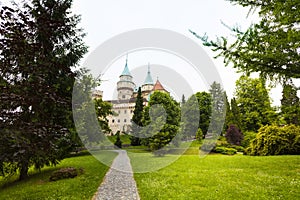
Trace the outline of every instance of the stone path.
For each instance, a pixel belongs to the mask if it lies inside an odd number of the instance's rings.
[[[98,191],[93,200],[139,200],[140,198],[137,189],[136,183],[134,179],[129,157],[127,156],[127,152],[123,150],[116,150],[119,154],[114,160],[112,164],[110,169],[104,178],[104,180],[98,189]]]

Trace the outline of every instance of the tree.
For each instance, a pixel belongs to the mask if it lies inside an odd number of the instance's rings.
[[[83,35],[81,30],[76,28],[80,17],[70,15],[71,0],[32,0],[32,3],[24,3],[23,7],[11,6],[13,7],[2,6],[0,13],[0,30],[1,34],[0,43],[0,87],[1,93],[0,102],[0,132],[0,167],[3,176],[20,170],[20,180],[27,177],[28,168],[33,165],[40,170],[44,165],[57,164],[72,147],[72,131],[74,127],[72,116],[72,90],[76,73],[72,72],[71,67],[75,67],[87,49],[82,40]],[[9,164],[11,168],[6,168]]]
[[[283,87],[281,103],[281,112],[285,121],[287,124],[291,124],[300,125],[300,101],[298,96],[297,95],[297,89],[293,83],[292,84],[292,80],[291,80],[288,82],[284,83]]]
[[[185,140],[196,138],[195,137],[198,131],[200,119],[200,106],[197,98],[196,95],[192,95],[186,102],[187,103],[182,104],[181,109],[181,114],[182,122],[181,129],[182,139]],[[203,138],[203,135],[202,131],[201,129],[201,134]]]
[[[243,131],[257,131],[261,126],[274,123],[277,121],[276,114],[274,110],[271,106],[271,104],[269,96],[268,91],[265,86],[265,82],[260,78],[252,78],[245,76],[241,76],[239,80],[237,80],[236,85],[236,92],[235,90],[236,102],[241,114],[241,120]]]
[[[207,36],[200,37],[196,33],[191,31],[194,35],[202,40],[204,45],[209,47],[214,51],[218,52],[217,57],[223,57],[225,65],[233,64],[233,67],[247,73],[258,72],[264,77],[274,78],[279,77],[296,78],[300,78],[300,58],[299,54],[300,42],[299,15],[300,5],[298,1],[290,0],[283,1],[281,0],[266,0],[262,1],[254,0],[228,0],[232,3],[245,7],[249,7],[253,10],[258,10],[260,18],[259,22],[250,26],[245,32],[241,31],[238,27],[230,28],[236,40],[232,43],[229,43],[227,38],[221,36],[215,41],[209,40]]]
[[[171,144],[172,140],[176,135],[179,129],[181,116],[180,115],[180,108],[179,103],[176,102],[169,94],[157,91],[155,91],[150,98],[149,104],[146,110],[151,110],[148,108],[152,107],[151,112],[151,121],[146,122],[147,126],[144,130],[148,136],[150,132],[152,136],[147,138],[149,147],[152,152],[156,155],[160,155],[160,156],[164,154],[162,148],[169,144]],[[162,124],[165,114],[167,115],[165,119],[165,124]],[[154,106],[159,105],[161,106]]]
[[[186,102],[184,93],[182,96],[181,105],[184,105]]]
[[[110,127],[109,126],[107,116],[111,115],[113,114],[112,109],[112,104],[109,103],[102,100],[102,98],[95,98],[94,101],[95,106],[96,114],[98,118],[99,126],[100,126],[102,131],[106,133],[110,133],[111,131]]]
[[[204,137],[205,137],[208,131],[208,128],[210,123],[212,108],[212,98],[210,93],[204,92],[197,92],[195,95],[198,101],[199,105],[200,116],[199,121],[199,128],[201,128]]]
[[[116,146],[119,148],[122,148],[122,142],[120,138],[120,132],[119,130],[116,134],[116,140],[114,144]]]
[[[143,99],[141,89],[141,87],[139,87],[137,96],[135,104],[135,108],[133,113],[132,122],[132,134],[134,134],[130,136],[131,144],[131,145],[136,146],[140,145],[141,144],[141,140],[139,137],[141,129],[143,126],[143,108],[144,110]]]
[[[229,123],[229,124],[233,124],[237,126],[239,129],[243,130],[242,117],[240,110],[238,106],[235,98],[231,99],[231,108],[232,118]]]
[[[216,82],[213,82],[210,87],[210,89],[209,91],[212,98],[212,107],[210,124],[208,132],[214,136],[218,136],[222,133],[225,120],[226,110],[226,100],[225,98],[226,96],[220,84]]]
[[[228,142],[229,143],[233,145],[239,145],[237,146],[241,145],[241,141],[243,140],[243,135],[241,131],[234,125],[230,125],[226,132],[226,135],[225,136]]]

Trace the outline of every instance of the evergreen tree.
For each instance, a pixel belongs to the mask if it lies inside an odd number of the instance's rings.
[[[131,145],[136,146],[140,145],[141,143],[140,133],[143,126],[143,108],[144,110],[143,100],[142,96],[141,87],[139,87],[137,96],[135,104],[135,107],[132,119],[132,136],[130,136],[131,144]]]
[[[233,124],[237,126],[237,128],[242,129],[240,130],[244,130],[244,128],[242,124],[242,116],[240,112],[240,110],[238,106],[235,98],[231,99],[231,109],[232,117],[230,121],[229,120],[229,124]]]
[[[290,81],[284,84],[283,87],[281,103],[281,112],[287,124],[291,124],[300,125],[300,101],[298,96],[297,95],[297,89],[295,86],[292,82],[292,80],[290,80]]]
[[[222,133],[225,120],[226,110],[226,103],[225,94],[220,84],[215,82],[213,82],[210,87],[210,94],[212,98],[212,106],[211,119],[209,128],[208,132],[212,134],[214,136],[218,136]]]
[[[71,67],[75,67],[87,49],[82,40],[83,35],[80,29],[76,28],[80,17],[71,15],[70,11],[72,0],[33,0],[29,3],[23,3],[23,6],[1,7],[0,16],[0,78],[1,82],[0,87],[1,94],[0,99],[0,127],[1,131],[0,144],[0,169],[8,173],[12,173],[19,170],[21,179],[26,178],[30,166],[34,165],[36,169],[41,169],[44,165],[57,164],[65,155],[72,144],[72,134],[70,130],[74,129],[72,117],[72,90],[76,73],[72,72]],[[4,169],[9,163],[12,168]]]
[[[184,93],[182,96],[181,105],[184,105],[186,102]]]
[[[204,92],[197,92],[195,95],[198,101],[199,105],[200,116],[199,121],[199,127],[202,131],[203,135],[203,137],[205,137],[208,131],[208,128],[210,123],[212,108],[212,98],[210,93]]]
[[[225,120],[223,128],[223,132],[227,132],[226,131],[229,127],[230,124],[232,124],[233,118],[233,116],[229,101],[228,102],[228,98],[226,92],[224,92],[225,102],[226,109],[226,113]]]
[[[119,148],[122,148],[122,142],[120,138],[120,132],[119,130],[116,134],[116,140],[114,144],[116,146]]]

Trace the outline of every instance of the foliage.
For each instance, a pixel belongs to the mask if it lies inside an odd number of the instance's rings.
[[[197,94],[190,97],[189,98],[185,103],[181,105],[181,120],[182,122],[180,131],[182,136],[182,140],[187,140],[195,138],[196,134],[197,134],[198,128],[200,124],[199,119],[200,121],[200,108],[201,108],[198,101],[200,98],[200,92],[197,99]]]
[[[296,86],[292,83],[292,80],[288,80],[290,81],[284,83],[283,87],[281,103],[281,115],[282,113],[284,119],[287,124],[291,124],[300,125],[300,101],[298,96],[297,95],[297,90]]]
[[[108,125],[107,116],[112,113],[112,105],[104,101],[100,98],[93,98],[92,92],[96,87],[100,85],[100,81],[92,76],[87,69],[83,68],[78,70],[76,80],[73,89],[73,94],[72,98],[73,104],[73,117],[76,124],[76,129],[81,141],[84,145],[89,146],[95,145],[101,143],[101,142],[105,136],[104,133],[106,132],[110,132],[110,129]]]
[[[223,57],[225,65],[233,64],[233,67],[247,73],[258,72],[263,76],[274,78],[278,77],[300,78],[300,61],[299,52],[300,44],[299,15],[300,5],[298,1],[290,0],[283,1],[281,0],[266,0],[262,1],[254,0],[229,0],[231,3],[240,5],[244,7],[249,7],[254,10],[258,10],[260,18],[259,22],[250,26],[245,32],[241,31],[238,27],[230,28],[235,37],[235,41],[229,45],[228,39],[221,36],[215,41],[210,41],[206,35],[202,37],[191,31],[194,35],[202,40],[204,45],[209,47],[214,51],[218,52],[217,57]]]
[[[223,154],[228,155],[233,155],[237,153],[237,150],[233,148],[221,147],[216,147],[214,150],[214,152]]]
[[[257,78],[252,78],[245,76],[241,76],[239,80],[237,80],[236,85],[236,89],[235,93],[237,106],[239,111],[241,115],[241,127],[242,131],[257,131],[261,126],[274,123],[277,121],[277,117],[275,111],[271,106],[270,98],[267,89],[266,89],[264,80]]]
[[[201,128],[198,128],[197,132],[196,133],[196,140],[201,141],[202,141],[203,137],[203,133]]]
[[[19,8],[16,4],[12,7],[0,6],[0,30],[1,34],[0,41],[0,87],[1,93],[0,102],[0,170],[8,164],[15,167],[4,170],[8,174],[20,169],[20,179],[26,178],[29,166],[33,165],[40,170],[44,165],[57,164],[71,148],[73,143],[72,139],[75,132],[71,114],[72,108],[71,98],[75,75],[70,68],[76,66],[87,50],[82,41],[82,30],[75,28],[79,22],[79,17],[70,14],[71,0],[33,0],[29,3],[23,2]]]
[[[230,120],[230,124],[234,124],[240,129],[244,128],[243,127],[242,122],[242,113],[241,113],[239,108],[238,106],[235,98],[231,99],[231,107],[232,119]]]
[[[72,178],[76,177],[78,174],[78,172],[76,168],[72,167],[68,167],[66,168],[62,168],[53,172],[50,177],[49,180],[52,181],[56,181],[61,179]]]
[[[215,139],[219,136],[220,136],[223,130],[225,120],[226,116],[226,94],[223,90],[220,84],[214,81],[210,86],[210,90],[209,90],[212,100],[212,105],[210,125],[209,128],[208,133],[212,134],[212,135]]]
[[[131,145],[136,146],[140,145],[141,143],[141,139],[139,138],[140,130],[141,132],[141,127],[143,127],[143,121],[142,123],[143,117],[143,108],[144,110],[143,100],[142,96],[141,87],[139,87],[138,92],[136,99],[134,113],[133,111],[132,124],[132,134],[134,134],[130,137],[131,143]]]
[[[198,101],[199,105],[200,118],[199,119],[199,129],[200,127],[202,131],[204,136],[207,134],[212,112],[212,98],[210,93],[204,92],[197,92],[195,95]]]
[[[239,145],[237,146],[241,145],[241,141],[243,140],[243,135],[242,133],[235,125],[231,124],[228,129],[227,128],[226,134],[225,136],[228,142],[233,145]]]
[[[249,148],[248,148],[246,153],[250,155],[258,155],[262,156],[273,155],[300,154],[300,127],[293,125],[289,125],[282,127],[272,125],[271,127],[267,125],[259,129],[259,131],[255,139],[251,143]]]
[[[100,126],[102,131],[106,133],[112,132],[108,124],[107,116],[111,115],[113,114],[112,109],[112,104],[109,103],[102,100],[102,98],[95,98],[94,101],[95,106],[96,114],[98,118],[99,126]]]
[[[242,141],[241,146],[245,147],[243,148],[249,147],[250,144],[252,140],[256,138],[256,132],[246,131],[247,132],[243,132],[244,137]]]
[[[152,118],[151,120],[144,124],[148,125],[145,130],[144,134],[150,136],[146,139],[149,147],[152,152],[159,150],[158,153],[161,155],[162,148],[171,143],[173,138],[175,137],[179,129],[180,119],[180,108],[178,103],[168,94],[156,91],[151,95],[148,106],[145,109],[149,111],[151,106]],[[165,124],[161,124],[165,121],[161,118],[164,116],[164,111],[166,115],[167,113]],[[154,106],[158,104],[160,106]]]
[[[119,130],[116,134],[116,140],[114,144],[116,146],[119,148],[122,148],[122,142],[120,138],[120,132]]]

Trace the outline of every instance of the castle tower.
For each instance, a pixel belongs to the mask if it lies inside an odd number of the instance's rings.
[[[129,70],[128,65],[128,57],[127,55],[126,62],[124,69],[122,73],[119,77],[120,79],[117,83],[118,100],[127,100],[131,98],[132,97],[135,86],[134,81],[133,83],[132,78],[133,78]]]
[[[148,63],[148,70],[146,78],[143,85],[142,84],[142,89],[141,87],[143,97],[147,97],[148,95],[149,94],[150,94],[153,88],[154,84],[151,74],[150,69],[150,63]]]

